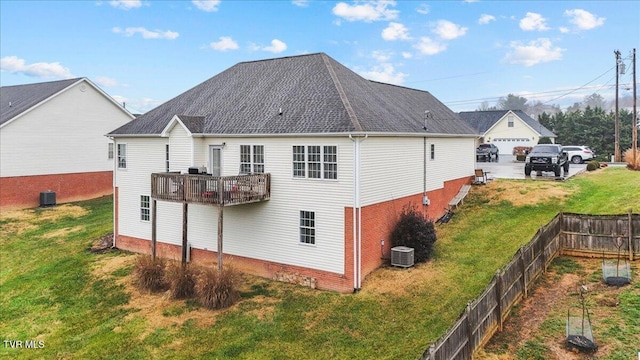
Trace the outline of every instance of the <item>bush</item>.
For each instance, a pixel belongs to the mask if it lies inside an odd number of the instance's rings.
[[[599,168],[599,164],[597,161],[593,160],[587,163],[587,168],[586,166],[587,171],[593,171]]]
[[[168,268],[166,274],[166,278],[169,285],[171,299],[185,299],[195,296],[195,289],[197,273],[196,268],[189,264],[186,267],[177,262],[173,262]]]
[[[552,138],[546,137],[540,137],[538,144],[551,144],[553,143],[551,139]]]
[[[220,271],[212,269],[207,269],[203,271],[196,286],[196,291],[199,303],[203,306],[209,309],[221,309],[231,306],[239,297],[239,292],[236,288],[239,277],[238,273],[233,268],[227,268]]]
[[[522,161],[522,162],[526,161],[526,156],[528,155],[523,155],[519,154],[515,156],[517,161]]]
[[[153,259],[150,255],[141,255],[136,259],[133,276],[135,285],[141,290],[152,292],[157,292],[167,290],[167,284],[165,278],[165,261],[160,258]]]
[[[640,149],[636,149],[635,160],[635,164],[634,162],[634,158],[633,149],[628,149],[624,152],[623,157],[624,161],[626,162],[628,167],[634,170],[640,170]]]
[[[391,239],[393,246],[404,246],[414,248],[414,259],[416,263],[427,261],[433,254],[434,244],[436,240],[436,234],[433,222],[427,220],[419,213],[415,207],[408,206],[403,209],[400,219],[394,228],[391,234]]]

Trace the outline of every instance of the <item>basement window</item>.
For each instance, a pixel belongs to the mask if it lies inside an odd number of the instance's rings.
[[[146,195],[141,195],[140,198],[140,219],[143,221],[150,221],[151,210],[150,207],[150,196]]]
[[[300,211],[300,243],[307,244],[315,244],[315,212],[307,211]]]

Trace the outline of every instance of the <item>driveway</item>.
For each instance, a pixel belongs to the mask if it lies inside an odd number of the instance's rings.
[[[476,162],[476,169],[483,169],[487,174],[488,179],[525,179],[527,178],[524,173],[524,162],[517,162],[515,156],[509,155],[499,155],[499,162]],[[571,177],[586,170],[586,164],[575,164],[571,163],[570,165],[568,174],[563,174],[561,178],[557,179],[566,179]],[[538,176],[536,172],[532,172],[530,178],[536,180],[557,180],[553,172],[542,172],[542,176]]]

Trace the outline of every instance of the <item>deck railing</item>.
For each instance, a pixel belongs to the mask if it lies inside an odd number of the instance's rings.
[[[168,173],[152,173],[151,178],[151,190],[152,198],[159,200],[216,205],[236,205],[257,202],[270,199],[270,174],[261,174],[215,177],[208,175],[203,175]]]

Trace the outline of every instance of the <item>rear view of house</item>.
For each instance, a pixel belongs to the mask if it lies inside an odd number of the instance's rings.
[[[88,199],[112,193],[113,153],[113,143],[104,136],[107,132],[132,120],[132,115],[85,77],[67,80],[1,87],[0,95],[0,209],[34,207],[40,205],[40,192],[53,192],[58,203]]]
[[[117,163],[114,182],[116,247],[143,253],[155,252],[160,256],[210,265],[224,261],[241,270],[261,276],[349,293],[360,288],[365,277],[390,257],[390,233],[404,206],[414,206],[428,218],[437,219],[461,187],[473,179],[475,134],[459,117],[428,92],[366,80],[325,54],[324,53],[239,63],[110,133],[115,142]]]

